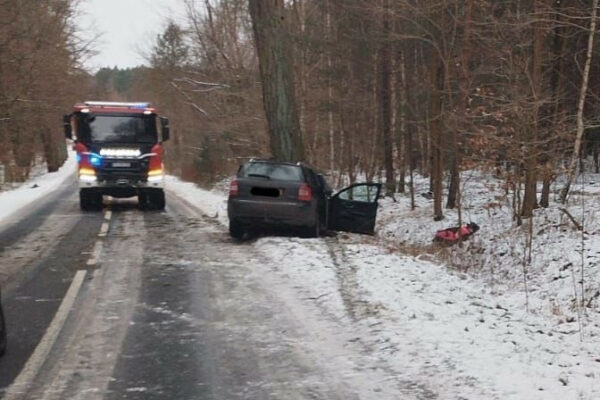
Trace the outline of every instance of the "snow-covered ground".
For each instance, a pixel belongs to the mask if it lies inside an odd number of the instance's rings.
[[[376,237],[340,233],[336,238],[312,239],[264,237],[250,244],[277,263],[269,272],[293,284],[299,297],[316,303],[323,313],[348,329],[353,341],[362,343],[369,352],[403,381],[414,383],[414,392],[421,398],[460,399],[600,399],[600,308],[597,294],[600,289],[599,259],[600,253],[597,188],[598,176],[588,175],[584,196],[580,196],[581,186],[575,186],[568,210],[579,222],[585,214],[585,233],[578,232],[557,205],[536,212],[531,262],[522,267],[528,226],[516,227],[500,181],[481,173],[463,175],[463,219],[480,225],[482,229],[461,246],[447,247],[432,243],[434,231],[453,225],[457,220],[455,212],[446,210],[445,221],[432,222],[432,201],[418,194],[416,210],[410,211],[410,198],[381,199]],[[168,188],[226,225],[226,195],[222,189],[207,191],[169,177]],[[586,307],[576,307],[575,294],[581,303],[581,243],[584,247],[583,270]],[[417,180],[417,194],[426,192],[427,180]],[[527,292],[525,288],[524,270],[527,278]],[[584,212],[580,209],[584,197]]]
[[[42,173],[40,168],[35,172],[31,178],[17,187],[10,190],[0,191],[0,224],[4,220],[56,190],[64,182],[69,179],[75,179],[76,167],[76,163],[74,155],[70,149],[67,161],[57,172],[51,173]]]

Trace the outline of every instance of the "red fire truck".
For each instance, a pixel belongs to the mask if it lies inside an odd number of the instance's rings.
[[[63,120],[65,137],[73,140],[78,163],[78,172],[80,205],[82,210],[100,210],[103,206],[103,194],[119,198],[137,196],[140,209],[165,209],[163,155],[163,142],[169,139],[170,134],[168,118],[157,116],[156,110],[147,103],[135,103],[87,101],[75,105],[72,113],[64,116]]]

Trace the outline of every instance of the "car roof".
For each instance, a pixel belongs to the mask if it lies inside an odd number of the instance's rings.
[[[256,159],[254,158],[249,160],[246,164],[253,163],[264,163],[278,165],[285,165],[302,167],[303,166],[309,168],[311,167],[309,167],[304,164],[300,163],[296,163],[283,161],[274,160],[262,159]]]

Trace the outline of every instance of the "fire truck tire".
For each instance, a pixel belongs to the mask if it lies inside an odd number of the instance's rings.
[[[91,191],[85,189],[81,189],[79,193],[80,197],[80,208],[85,211],[95,211],[102,210],[103,202],[103,198],[101,193]]]
[[[159,210],[164,210],[166,204],[164,191],[160,190],[143,190],[138,193],[138,198],[139,208],[142,210],[154,209]]]
[[[150,197],[150,201],[154,208],[158,210],[164,210],[166,204],[164,191],[160,190],[152,192],[151,191]]]
[[[148,194],[144,191],[140,191],[138,194],[138,208],[141,210],[145,210],[148,208],[148,204],[149,200],[148,199]]]

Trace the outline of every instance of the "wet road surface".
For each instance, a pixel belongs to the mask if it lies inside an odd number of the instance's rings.
[[[351,374],[336,367],[364,356],[364,349],[335,341],[331,321],[324,323],[319,316],[311,317],[292,298],[293,294],[265,275],[259,266],[275,262],[290,268],[283,260],[265,259],[251,244],[231,241],[225,227],[173,195],[167,197],[167,210],[163,212],[139,212],[135,200],[112,201],[103,213],[83,213],[79,211],[74,187],[65,187],[44,206],[0,232],[3,293],[9,329],[10,346],[6,357],[0,360],[0,386],[6,399],[357,399],[383,398],[381,390],[392,390],[382,382],[388,378],[374,368],[358,370]],[[30,367],[33,350],[50,325],[77,273],[83,277],[55,339]]]

